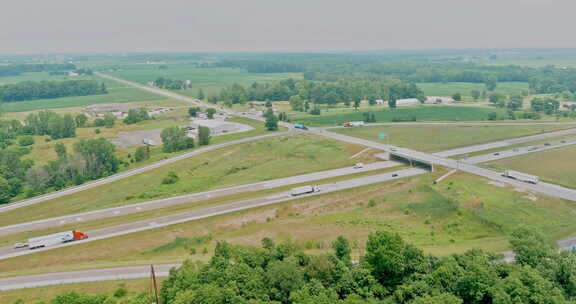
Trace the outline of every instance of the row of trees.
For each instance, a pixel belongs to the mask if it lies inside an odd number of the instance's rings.
[[[344,103],[348,105],[352,103],[358,103],[364,99],[372,100],[381,99],[387,100],[391,99],[414,98],[424,98],[423,92],[413,83],[405,83],[398,80],[380,81],[358,80],[343,80],[336,82],[318,82],[303,80],[288,79],[264,84],[255,83],[250,86],[246,87],[236,84],[221,91],[219,99],[229,105],[233,104],[244,103],[251,100],[258,100],[281,101],[290,100],[295,110],[305,110],[305,103],[334,105],[340,103]]]
[[[18,64],[16,65],[0,65],[0,77],[7,76],[15,76],[19,75],[23,73],[32,72],[57,71],[62,71],[73,70],[77,67],[73,64]]]
[[[496,255],[477,249],[444,257],[425,255],[421,250],[406,242],[397,234],[384,231],[374,232],[369,235],[365,248],[365,253],[357,264],[351,258],[353,250],[350,241],[343,237],[338,237],[332,244],[332,250],[324,254],[310,255],[303,252],[293,243],[276,244],[272,239],[263,238],[261,248],[248,248],[221,242],[216,243],[214,255],[207,263],[187,261],[179,268],[171,271],[169,276],[162,284],[160,292],[160,304],[225,304],[229,303],[312,304],[472,304],[497,303],[532,304],[538,303],[561,304],[573,303],[576,298],[576,254],[568,251],[559,252],[544,239],[541,234],[530,229],[521,228],[512,232],[510,242],[515,253],[515,262],[505,263]],[[116,290],[113,295],[90,296],[74,293],[61,294],[52,300],[52,304],[122,304],[148,303],[152,300],[149,293],[130,296]]]
[[[190,88],[191,86],[187,85],[186,81],[181,80],[173,79],[162,77],[158,77],[157,79],[153,81],[153,85],[157,87],[172,90],[178,90]]]
[[[5,102],[10,102],[27,100],[55,98],[73,96],[82,96],[104,94],[108,93],[105,84],[92,80],[69,80],[67,81],[42,81],[38,82],[32,81],[26,81],[13,84],[8,84],[0,86],[0,99]]]
[[[130,109],[128,112],[127,116],[123,121],[124,123],[129,124],[134,124],[143,121],[152,119],[151,118],[146,108],[141,108],[139,109]]]

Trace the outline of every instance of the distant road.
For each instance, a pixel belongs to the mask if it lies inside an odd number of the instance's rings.
[[[382,169],[403,165],[401,163],[390,161],[382,161],[369,164],[365,164],[363,168],[355,169],[351,166],[344,168],[323,171],[254,183],[235,186],[179,196],[139,203],[132,204],[124,206],[109,208],[45,219],[18,224],[0,227],[0,237],[28,231],[40,230],[70,224],[91,221],[106,218],[126,215],[141,212],[158,209],[185,203],[190,204],[192,203],[229,195],[263,190],[329,178]]]
[[[436,122],[399,122],[377,123],[368,123],[365,125],[366,127],[377,126],[406,126],[404,125],[412,126],[410,125],[417,126],[435,125],[442,126],[520,126],[527,125],[531,126],[536,125],[572,125],[576,126],[576,122],[510,122],[490,122],[486,121],[480,122],[461,122],[447,121],[445,122],[440,121]],[[342,126],[330,126],[328,127],[319,127],[322,128],[327,129],[346,128]]]
[[[315,193],[302,195],[295,197],[290,195],[290,191],[281,192],[262,197],[226,204],[178,213],[166,216],[113,226],[85,232],[91,237],[85,240],[78,241],[32,250],[26,248],[14,249],[10,246],[0,248],[0,260],[59,248],[66,247],[109,238],[133,233],[172,225],[210,217],[288,201],[359,187],[422,174],[428,172],[418,168],[410,168],[393,172],[369,176],[355,178],[343,181],[320,185],[322,191]]]
[[[0,278],[0,291],[39,287],[46,286],[67,284],[104,281],[119,280],[124,280],[142,278],[151,278],[150,266],[132,266],[130,267],[108,268],[75,271],[43,274],[35,275],[6,278]],[[167,277],[171,268],[177,267],[181,264],[161,264],[159,265],[154,265],[155,275],[158,277]]]
[[[544,144],[535,145],[520,147],[513,149],[499,151],[470,157],[460,160],[466,163],[473,164],[482,163],[507,158],[533,153],[545,151],[555,149],[572,145],[576,144],[576,138],[572,138],[559,141],[552,141],[548,142],[548,145]]]

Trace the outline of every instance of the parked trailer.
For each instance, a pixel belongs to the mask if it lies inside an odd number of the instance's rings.
[[[294,188],[291,190],[291,194],[292,196],[296,196],[306,194],[318,192],[320,191],[320,187],[316,185],[307,185],[309,186],[305,186]]]
[[[59,244],[88,238],[88,235],[82,232],[73,230],[74,231],[69,231],[63,232],[32,238],[29,239],[27,244],[29,249],[34,249],[38,248],[51,246]]]
[[[503,174],[503,176],[514,179],[524,182],[535,184],[539,183],[539,177],[537,176],[519,172],[511,170],[506,170]]]
[[[297,124],[294,124],[294,128],[305,130],[309,130],[308,129],[305,125],[299,123],[295,123]]]

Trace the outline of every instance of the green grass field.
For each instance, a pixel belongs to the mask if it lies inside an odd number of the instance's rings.
[[[463,173],[457,173],[434,185],[432,181],[447,171],[440,168],[436,173],[314,197],[304,198],[285,203],[253,209],[128,235],[39,253],[0,261],[0,272],[6,275],[102,267],[114,267],[131,264],[170,263],[181,261],[187,258],[206,260],[213,251],[215,240],[225,240],[238,244],[258,246],[262,237],[272,237],[279,242],[290,240],[311,253],[329,250],[331,241],[342,234],[352,240],[355,258],[365,249],[361,247],[369,233],[375,230],[385,230],[398,232],[408,241],[430,253],[444,255],[478,247],[495,252],[509,249],[506,235],[517,226],[528,223],[542,230],[551,241],[575,234],[576,226],[572,214],[575,210],[573,204],[562,200],[536,196],[535,200],[526,193],[516,191],[510,187],[491,184],[488,180]],[[210,234],[212,241],[200,242],[196,241]],[[28,265],[27,269],[21,269],[23,264]]]
[[[393,109],[376,110],[372,111],[376,117],[376,122],[391,122],[395,120],[405,120],[428,121],[478,121],[487,120],[489,113],[495,112],[502,116],[505,114],[505,110],[487,107],[461,106],[436,106],[428,105],[426,106],[418,106]],[[306,114],[290,117],[293,121],[302,123],[313,126],[340,125],[345,122],[363,120],[363,113],[370,110],[356,111],[352,109],[348,109],[330,112],[326,112],[321,115],[317,116]]]
[[[393,126],[373,126],[349,128],[340,128],[330,130],[338,133],[384,143],[392,142],[392,144],[425,152],[436,152],[449,149],[490,142],[505,139],[532,135],[570,128],[575,126],[557,125],[513,125],[507,126],[497,125],[476,126],[478,125],[460,126],[438,125],[425,125],[421,126],[407,125],[397,125]],[[381,139],[377,136],[381,133],[387,134],[388,138]]]
[[[195,68],[189,65],[183,64],[179,65],[167,65],[167,69],[159,69],[154,66],[144,66],[138,69],[128,69],[116,72],[105,72],[111,75],[144,84],[153,81],[158,77],[163,77],[181,80],[191,80],[192,84],[192,89],[175,91],[182,94],[195,97],[198,90],[202,89],[206,94],[210,93],[214,93],[225,87],[235,83],[243,85],[249,85],[255,82],[268,82],[291,78],[298,79],[302,78],[301,73],[250,73],[240,69],[226,68]]]
[[[451,96],[455,93],[460,93],[463,95],[470,96],[470,90],[486,91],[485,84],[479,83],[467,83],[461,82],[443,83],[439,82],[437,83],[418,83],[417,86],[428,96]],[[520,82],[499,82],[495,91],[506,95],[513,94],[520,94],[524,90],[529,90],[528,83]]]
[[[372,158],[369,153],[353,159],[349,157],[364,149],[363,147],[307,135],[299,135],[265,139],[228,147],[194,157],[108,184],[34,205],[28,208],[21,208],[0,214],[0,222],[7,225],[38,219],[129,204],[189,193],[199,192],[217,188],[268,180],[283,177],[349,166],[357,162],[368,161]],[[160,182],[170,172],[176,172],[181,179],[177,184],[164,185]]]
[[[504,159],[484,164],[490,168],[501,169],[510,169],[539,176],[541,180],[557,184],[576,189],[576,163],[573,156],[576,155],[576,146],[568,146],[550,150],[522,155],[517,157]]]

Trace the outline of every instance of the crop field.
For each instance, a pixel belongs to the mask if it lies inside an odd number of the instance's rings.
[[[459,106],[414,106],[394,109],[376,110],[371,113],[375,113],[376,122],[389,122],[401,120],[406,121],[479,121],[487,120],[489,113],[495,112],[504,117],[505,110],[487,107]],[[364,119],[362,113],[369,111],[355,111],[351,109],[346,111],[328,112],[318,116],[310,115],[305,115],[290,117],[293,121],[302,123],[313,126],[340,125],[345,122],[350,121],[359,121]]]
[[[181,80],[191,80],[192,84],[192,89],[175,91],[182,94],[195,97],[199,89],[203,90],[205,94],[214,93],[225,87],[235,83],[243,85],[249,85],[255,82],[268,82],[291,78],[298,79],[302,78],[301,73],[250,73],[240,69],[226,68],[197,68],[183,64],[181,65],[167,65],[167,69],[159,69],[156,67],[145,67],[138,69],[130,69],[114,72],[104,72],[114,76],[144,84],[147,84],[159,77],[163,77]]]
[[[461,82],[443,83],[439,82],[437,83],[417,83],[417,86],[428,96],[451,96],[455,93],[460,93],[463,95],[470,96],[470,90],[486,91],[485,84],[479,83],[467,83]],[[524,90],[529,90],[528,83],[520,82],[499,82],[495,91],[506,95],[515,94],[520,94]]]
[[[473,125],[456,126],[444,125],[410,125],[400,126],[397,125],[393,126],[373,126],[349,128],[340,128],[330,130],[338,133],[384,143],[390,143],[400,146],[426,152],[437,152],[449,149],[468,146],[506,139],[539,134],[559,130],[571,128],[575,126],[557,125],[487,125],[483,126]],[[379,133],[383,133],[387,136],[384,139],[378,138]]]
[[[349,158],[365,148],[364,147],[330,140],[314,136],[302,135],[300,136],[285,136],[260,140],[228,147],[200,155],[118,181],[52,200],[37,204],[29,208],[22,208],[0,214],[0,222],[7,225],[44,218],[117,206],[184,194],[204,191],[212,189],[267,180],[325,170],[350,166],[357,162],[367,162],[373,158],[369,153],[353,159]],[[180,181],[174,184],[165,185],[160,182],[170,171],[178,174]]]
[[[565,186],[571,188],[576,189],[576,161],[573,159],[576,154],[576,146],[568,146],[555,149],[518,156],[513,158],[508,158],[484,164],[488,167],[502,170],[506,169],[510,169],[539,176],[541,180]]]
[[[25,274],[19,265],[25,264],[30,266],[26,273],[56,271],[100,267],[112,267],[131,264],[172,263],[187,259],[206,260],[212,253],[216,240],[224,240],[238,244],[259,246],[261,238],[272,237],[278,242],[289,241],[310,252],[320,252],[330,249],[330,242],[341,234],[351,239],[355,258],[365,250],[361,246],[371,231],[384,229],[400,233],[406,240],[432,254],[445,255],[464,251],[471,248],[480,247],[486,250],[498,252],[509,248],[506,235],[513,229],[528,222],[542,230],[551,241],[571,235],[576,229],[572,214],[575,210],[573,204],[565,201],[517,191],[510,187],[493,183],[485,179],[463,173],[456,173],[436,185],[431,182],[446,171],[441,169],[436,173],[313,197],[297,199],[290,202],[205,219],[89,243],[56,249],[31,255],[0,261],[0,271],[6,275]]]
[[[142,292],[149,292],[151,283],[149,279],[130,279],[132,280],[108,281],[73,284],[58,285],[32,288],[4,291],[0,292],[0,303],[19,303],[15,301],[21,300],[25,303],[35,303],[45,301],[63,293],[74,292],[93,295],[104,294],[111,294],[120,287],[127,289],[129,294],[136,294]],[[160,283],[165,278],[156,278]]]

